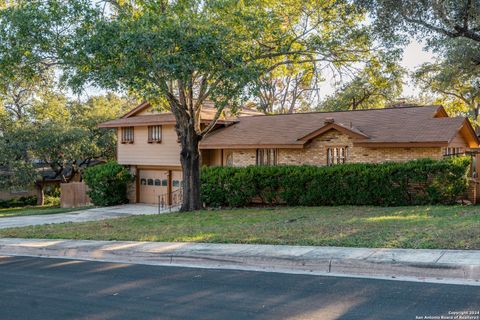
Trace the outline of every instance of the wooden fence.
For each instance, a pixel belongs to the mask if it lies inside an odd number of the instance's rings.
[[[84,182],[71,182],[69,183],[63,183],[60,185],[61,189],[60,204],[62,208],[72,208],[86,206],[91,205],[91,201],[87,194],[88,188]]]

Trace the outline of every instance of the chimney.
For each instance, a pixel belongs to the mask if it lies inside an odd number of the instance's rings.
[[[324,120],[324,124],[331,124],[335,122],[334,119],[335,118],[327,118]]]
[[[397,100],[397,101],[387,107],[394,108],[410,107],[417,106],[416,104],[412,103],[408,103],[406,98],[401,98]]]

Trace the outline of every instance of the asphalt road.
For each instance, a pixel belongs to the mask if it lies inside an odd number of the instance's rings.
[[[474,313],[480,311],[480,287],[331,277],[238,271],[149,266],[21,257],[0,257],[0,319],[49,319],[225,319],[229,320],[238,319],[376,319],[416,319],[416,317],[448,315],[449,311],[470,311]]]

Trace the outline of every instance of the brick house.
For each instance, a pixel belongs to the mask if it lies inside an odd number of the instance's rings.
[[[267,116],[247,109],[241,110],[237,116],[223,115],[218,121],[214,130],[200,142],[202,165],[211,166],[284,165],[300,165],[305,164],[322,166],[343,163],[375,163],[387,161],[404,161],[423,158],[441,159],[446,156],[464,154],[479,147],[480,143],[468,119],[463,117],[449,117],[442,106],[397,106],[392,108],[334,112],[317,112]],[[148,103],[143,103],[121,118],[103,123],[100,127],[117,129],[118,138],[117,161],[121,164],[129,167],[136,177],[136,183],[131,189],[129,197],[132,202],[155,203],[160,195],[173,193],[180,188],[182,176],[179,157],[180,148],[174,128],[175,120],[172,114],[155,112]],[[210,122],[215,112],[213,106],[205,105],[202,111],[201,121],[206,124]]]

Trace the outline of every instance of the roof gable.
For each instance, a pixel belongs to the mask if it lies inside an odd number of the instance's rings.
[[[296,140],[303,141],[309,141],[331,130],[335,130],[342,133],[349,135],[353,138],[364,139],[368,139],[369,137],[361,132],[361,131],[357,129],[352,126],[348,127],[340,123],[331,123],[327,123],[322,127]]]
[[[465,118],[459,131],[453,135],[449,141],[450,142],[454,139],[457,133],[459,132],[469,147],[470,148],[478,148],[480,145],[480,141],[473,128],[469,120]]]
[[[143,101],[143,102],[128,112],[119,118],[128,118],[133,116],[151,107],[151,105],[149,102],[145,101]]]
[[[351,111],[303,113],[285,115],[263,116],[257,116],[241,118],[239,122],[226,128],[212,132],[201,141],[201,148],[234,148],[233,146],[260,148],[264,146],[272,146],[297,147],[301,142],[305,143],[309,140],[329,130],[337,130],[356,138],[354,144],[369,146],[410,147],[434,147],[447,146],[452,138],[461,130],[471,146],[478,143],[468,120],[462,117],[449,118],[441,106],[411,106],[407,107],[400,107]],[[326,120],[334,118],[334,124],[325,124]]]

